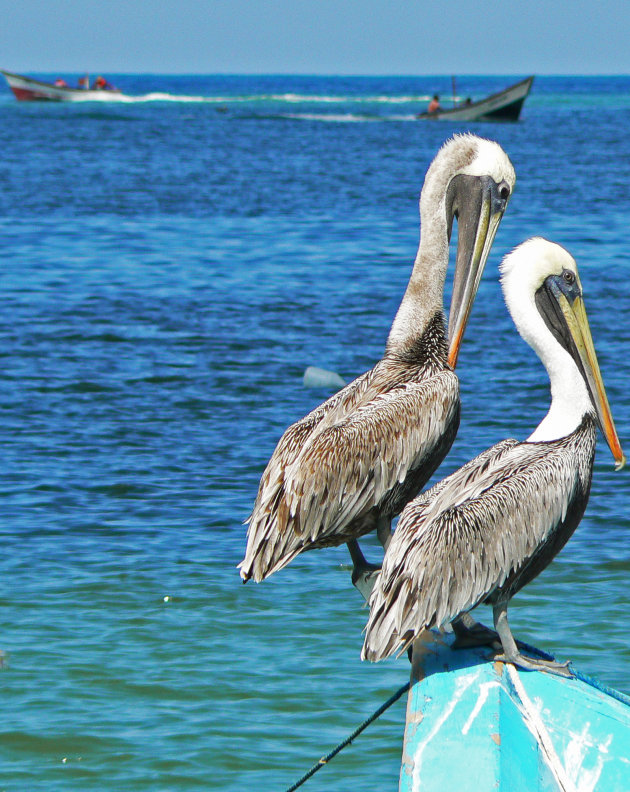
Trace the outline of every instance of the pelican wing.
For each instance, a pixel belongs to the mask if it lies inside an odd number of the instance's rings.
[[[355,379],[304,417],[287,428],[280,439],[262,475],[256,500],[251,514],[247,521],[251,525],[260,523],[266,515],[273,516],[283,491],[287,469],[293,464],[300,454],[317,435],[327,427],[333,425],[374,395],[373,390],[374,368]],[[253,532],[250,526],[248,537]]]
[[[592,443],[580,446],[574,434],[551,443],[518,443],[512,439],[504,441],[485,452],[409,504],[403,512],[385,557],[382,570],[370,600],[370,616],[366,630],[363,658],[378,660],[406,647],[422,629],[442,625],[481,602],[531,559],[549,541],[555,529],[565,518],[576,491],[588,493],[594,446],[594,430]]]
[[[259,580],[284,566],[303,550],[338,544],[364,532],[362,520],[369,520],[369,513],[399,484],[405,481],[408,473],[421,465],[423,460],[440,441],[445,426],[454,416],[458,403],[458,380],[451,371],[446,370],[419,382],[408,382],[364,401],[335,420],[324,417],[297,453],[285,454],[286,460],[281,460],[274,454],[265,473],[249,525],[247,550],[241,573]]]

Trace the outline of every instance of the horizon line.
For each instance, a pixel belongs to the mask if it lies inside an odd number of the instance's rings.
[[[322,77],[326,78],[339,77],[384,78],[398,77],[405,78],[441,77],[445,78],[460,77],[517,77],[523,75],[539,77],[630,77],[630,72],[524,72],[519,71],[499,72],[438,72],[385,72],[381,73],[339,72],[263,71],[250,72],[246,71],[156,71],[146,70],[118,71],[109,68],[77,69],[72,68],[66,69],[62,68],[53,70],[37,68],[26,70],[33,74],[55,74],[60,73],[79,74],[105,72],[111,74],[135,76],[201,76],[240,77]],[[0,67],[7,72],[13,70]]]

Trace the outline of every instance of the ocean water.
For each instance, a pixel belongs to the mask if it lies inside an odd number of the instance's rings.
[[[7,89],[0,94],[0,275],[2,287],[0,409],[0,648],[6,654],[0,676],[0,790],[283,790],[346,736],[409,678],[406,657],[371,666],[359,660],[366,612],[350,582],[345,547],[307,554],[261,585],[241,585],[235,566],[244,552],[246,519],[263,469],[283,429],[330,394],[302,386],[304,368],[317,364],[351,380],[376,362],[408,279],[418,240],[418,197],[427,166],[443,140],[466,128],[501,142],[517,169],[517,187],[499,230],[459,358],[463,411],[460,433],[436,479],[503,437],[525,438],[547,410],[548,384],[541,365],[517,335],[502,303],[496,272],[501,256],[530,235],[542,235],[567,246],[578,260],[595,343],[622,444],[630,449],[630,228],[630,78],[537,78],[519,124],[455,124],[414,122],[432,92],[451,93],[451,78],[112,76],[125,95],[122,101],[65,105],[16,103]],[[628,472],[615,473],[609,450],[600,443],[589,509],[574,537],[551,566],[512,601],[513,633],[626,693],[630,692],[630,536]],[[304,786],[309,790],[396,790],[404,720],[404,698]],[[513,83],[513,77],[461,77],[457,93],[478,97]],[[366,552],[378,559],[376,540],[365,540]]]

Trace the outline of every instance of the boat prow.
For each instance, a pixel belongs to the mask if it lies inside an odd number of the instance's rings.
[[[69,102],[98,101],[109,101],[119,99],[122,95],[118,89],[93,89],[75,88],[68,86],[60,86],[9,72],[5,70],[0,70],[18,101],[46,101]]]
[[[452,108],[441,109],[436,112],[419,114],[417,119],[426,120],[481,121],[518,121],[522,107],[532,87],[534,76],[531,76],[501,91],[483,99],[473,102],[461,103]]]
[[[565,792],[630,789],[630,699],[623,694],[602,687],[580,674],[569,679],[537,671],[524,671],[512,665],[494,661],[490,649],[452,650],[443,636],[423,648],[423,657],[416,652],[409,695],[399,791],[407,792],[424,789],[470,791],[503,790],[511,792]]]

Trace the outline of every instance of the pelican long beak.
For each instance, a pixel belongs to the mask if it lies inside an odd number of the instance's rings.
[[[625,466],[626,459],[621,447],[612,416],[599,366],[593,342],[589,324],[582,296],[576,296],[571,302],[563,293],[555,293],[574,345],[574,355],[585,379],[597,417],[600,428],[609,446],[615,461],[615,469],[619,470]]]
[[[459,182],[455,188],[457,194],[453,200],[453,208],[458,218],[458,240],[453,287],[449,316],[448,329],[449,341],[448,362],[451,367],[455,368],[465,329],[489,253],[511,192],[506,182],[498,184],[489,176],[480,177],[458,176]]]

